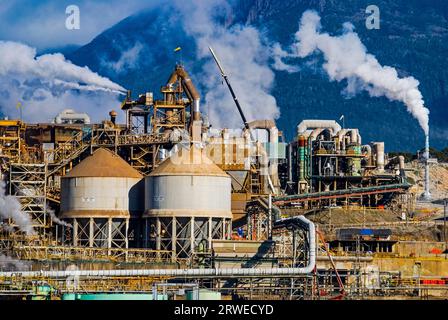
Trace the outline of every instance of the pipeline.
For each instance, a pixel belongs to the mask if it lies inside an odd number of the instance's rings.
[[[429,162],[429,135],[426,135],[425,140],[425,186],[424,197],[426,200],[430,200],[431,199],[430,188],[430,181]]]
[[[379,172],[383,172],[384,170],[385,161],[384,150],[384,142],[376,142],[374,143],[373,143],[375,147],[376,161],[376,167]]]
[[[316,232],[314,223],[302,216],[297,217],[285,219],[281,219],[275,223],[284,223],[287,219],[292,219],[308,231],[309,253],[309,260],[307,266],[296,268],[218,268],[182,269],[142,269],[112,270],[76,270],[54,271],[24,271],[0,272],[0,277],[11,277],[16,276],[36,278],[36,277],[57,278],[64,278],[77,276],[82,277],[120,277],[141,276],[164,277],[230,277],[253,276],[259,277],[266,276],[291,276],[312,273],[316,264]]]
[[[297,131],[298,135],[302,134],[303,133],[308,129],[314,129],[323,128],[321,129],[330,128],[332,131],[333,136],[337,132],[341,130],[341,127],[336,121],[332,120],[303,120],[297,127]]]
[[[255,120],[247,123],[250,130],[259,129],[263,129],[268,131],[269,138],[269,142],[273,144],[277,144],[278,142],[278,130],[274,121],[272,120]]]
[[[271,190],[276,194],[280,188],[280,182],[278,174],[278,165],[277,161],[278,151],[278,130],[274,121],[272,120],[255,120],[247,123],[249,130],[260,129],[267,130],[269,137],[269,154],[265,160],[265,163],[269,165],[268,169],[271,177],[271,181],[267,183],[272,184]],[[273,154],[273,158],[269,157]],[[270,159],[273,161],[270,164]]]
[[[193,101],[193,121],[200,121],[200,96],[189,75],[186,71],[181,65],[177,65],[175,69],[171,75],[167,83],[167,86],[170,86],[176,82],[180,78],[182,82],[181,82],[184,89],[189,99]]]

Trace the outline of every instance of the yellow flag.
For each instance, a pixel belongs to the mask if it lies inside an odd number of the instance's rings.
[[[18,109],[22,107],[22,103],[19,101],[16,106],[16,109]]]
[[[180,51],[181,49],[181,47],[178,47],[174,49],[174,52]]]

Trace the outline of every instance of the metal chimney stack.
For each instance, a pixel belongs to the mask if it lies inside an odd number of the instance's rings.
[[[431,199],[430,188],[430,182],[429,163],[429,135],[426,135],[425,148],[425,156],[424,154],[425,160],[425,184],[424,197],[426,200],[430,200]]]

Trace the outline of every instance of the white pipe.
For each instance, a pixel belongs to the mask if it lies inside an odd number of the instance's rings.
[[[297,127],[297,131],[298,135],[302,134],[303,133],[308,129],[326,128],[330,128],[332,131],[333,136],[336,132],[337,132],[341,130],[341,126],[334,120],[303,120]]]
[[[425,140],[425,186],[424,197],[426,200],[430,200],[431,199],[430,186],[430,181],[429,162],[429,135],[426,135]]]
[[[384,150],[384,142],[376,142],[374,143],[376,155],[376,167],[378,171],[383,172],[384,170],[385,159]]]
[[[255,120],[248,123],[248,126],[250,130],[261,129],[267,130],[268,132],[269,138],[269,143],[274,144],[278,143],[278,130],[273,120]]]
[[[347,129],[341,129],[343,130],[339,130],[336,135],[337,137],[338,142],[336,148],[336,150],[340,150],[345,151],[345,138],[344,138],[347,131]],[[341,146],[342,143],[342,148]]]
[[[372,150],[370,145],[362,145],[362,149],[366,149],[367,151],[367,162],[370,167],[371,164],[371,160]]]
[[[14,276],[29,277],[64,278],[72,276],[95,277],[115,276],[113,277],[128,276],[149,276],[158,277],[162,276],[177,277],[190,277],[213,276],[281,276],[279,275],[289,276],[301,274],[308,274],[314,271],[316,263],[316,232],[314,223],[302,216],[295,217],[301,221],[306,225],[308,230],[309,252],[309,261],[307,266],[299,268],[220,268],[180,269],[138,269],[116,270],[76,270],[54,271],[24,271],[0,272],[0,277],[10,277]]]

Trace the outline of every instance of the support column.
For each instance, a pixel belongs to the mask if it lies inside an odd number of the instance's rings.
[[[177,242],[177,221],[176,217],[172,217],[172,227],[171,236],[172,240],[171,249],[173,252],[175,257],[176,254]]]
[[[128,249],[129,247],[128,230],[129,232],[129,223],[130,219],[128,218],[126,218],[125,221],[125,234],[124,232],[125,238],[125,248]],[[134,238],[136,237],[135,233],[136,233],[134,230]],[[126,259],[127,257],[127,252],[126,254]]]
[[[90,218],[89,221],[89,247],[93,247],[94,245],[94,233],[93,218]]]
[[[190,253],[193,253],[194,249],[194,237],[195,221],[194,217],[191,217],[190,220]]]
[[[212,243],[212,233],[213,221],[211,217],[209,217],[208,222],[208,249],[211,249]]]
[[[108,244],[108,248],[110,249],[112,246],[112,218],[108,218],[107,226],[108,230],[107,229],[108,236],[108,240],[107,238]],[[109,249],[108,252],[109,256],[111,253],[111,252]]]
[[[158,216],[156,219],[156,250],[161,250],[161,224],[160,219]]]
[[[76,218],[74,218],[73,221],[73,244],[75,247],[78,246],[78,223]]]

